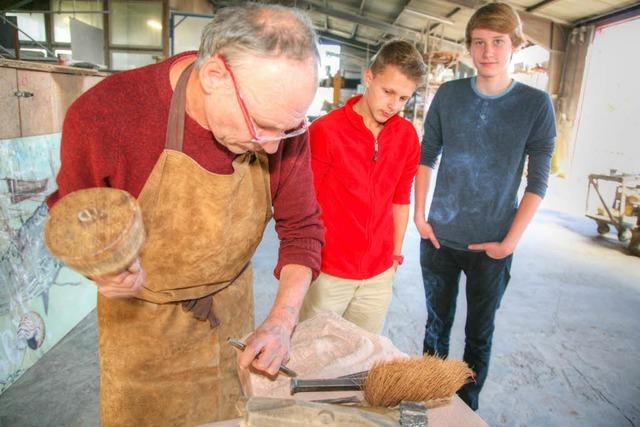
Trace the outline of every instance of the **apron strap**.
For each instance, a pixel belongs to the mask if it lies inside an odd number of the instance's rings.
[[[201,321],[208,321],[211,328],[216,328],[221,324],[214,311],[214,293],[200,298],[182,301],[181,302],[183,311],[192,313],[193,317]],[[245,265],[228,284],[222,291],[235,282],[246,271],[250,264],[248,261]]]
[[[184,136],[184,127],[186,107],[186,91],[188,80],[194,67],[195,62],[187,67],[180,75],[172,96],[167,125],[165,145],[165,149],[182,152]],[[221,324],[215,314],[213,305],[214,293],[200,298],[182,301],[181,304],[184,311],[191,312],[194,317],[201,321],[208,321],[211,328],[216,328]],[[249,261],[227,285],[228,286],[232,285],[246,270],[249,265]]]
[[[188,80],[194,67],[195,62],[187,67],[180,75],[172,96],[167,125],[165,145],[166,149],[182,152],[183,145],[186,104],[186,91]]]

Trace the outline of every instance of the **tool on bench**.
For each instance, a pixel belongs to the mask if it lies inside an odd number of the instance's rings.
[[[292,378],[290,385],[290,390],[292,395],[297,393],[304,392],[342,391],[361,390],[368,373],[367,371],[360,372],[332,379],[306,379]]]
[[[473,378],[473,372],[465,362],[459,360],[443,359],[433,356],[426,355],[422,357],[396,359],[375,364],[370,370],[332,379],[303,379],[295,378],[291,380],[290,390],[292,394],[305,392],[362,390],[365,400],[372,406],[394,407],[402,401],[415,401],[420,402],[448,400],[461,387]]]

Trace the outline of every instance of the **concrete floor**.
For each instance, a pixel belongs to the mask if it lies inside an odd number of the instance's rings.
[[[515,255],[510,284],[497,317],[491,371],[481,398],[479,413],[491,426],[634,426],[640,424],[640,259],[628,255],[612,234],[604,238],[597,237],[594,223],[581,216],[565,214],[550,210],[541,210],[530,227]],[[98,426],[98,367],[96,349],[95,313],[92,313],[15,384],[0,397],[0,426]],[[384,333],[404,352],[415,354],[420,352],[426,314],[419,265],[419,239],[414,227],[410,225],[405,245],[406,261],[397,275],[393,300]],[[274,297],[276,283],[271,274],[277,249],[277,240],[271,226],[254,260],[256,283],[256,318],[259,322],[265,317]],[[465,307],[462,287],[452,339],[452,357],[462,357]]]

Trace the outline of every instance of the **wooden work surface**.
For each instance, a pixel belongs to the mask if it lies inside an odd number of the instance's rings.
[[[0,59],[0,67],[4,67],[35,71],[80,75],[89,76],[99,76],[104,77],[109,75],[109,73],[97,71],[97,70],[70,66],[66,66],[54,64],[39,62],[18,60]]]
[[[88,69],[25,61],[0,59],[0,140],[57,133],[61,132],[63,120],[68,108],[80,95],[103,79],[109,74]]]
[[[455,394],[450,404],[427,410],[428,424],[429,427],[484,427],[489,425],[473,411]],[[241,418],[211,423],[203,425],[202,427],[239,427],[242,420]]]

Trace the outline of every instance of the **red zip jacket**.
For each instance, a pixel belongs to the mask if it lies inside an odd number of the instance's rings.
[[[366,128],[362,117],[353,110],[353,106],[362,96],[352,98],[342,107],[314,121],[310,128],[310,137],[315,189],[322,211],[322,217],[325,228],[325,244],[322,250],[321,271],[337,277],[359,280],[371,278],[390,268],[393,264],[394,232],[392,204],[409,204],[412,182],[418,167],[420,148],[417,133],[409,121],[396,115],[388,120],[376,140],[371,132]]]

